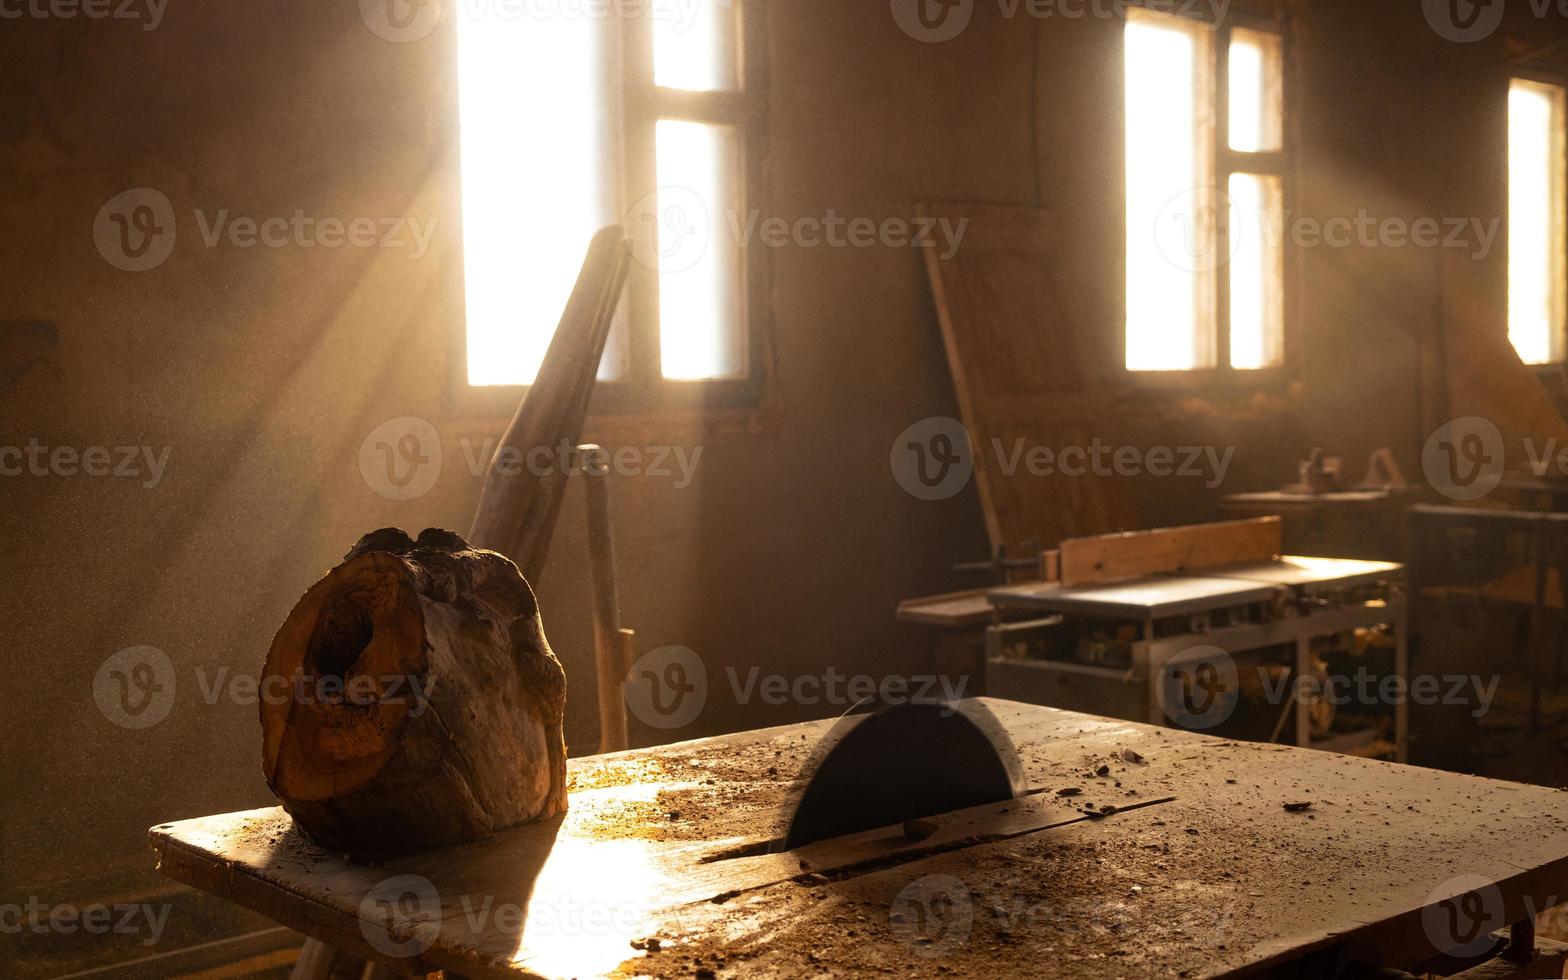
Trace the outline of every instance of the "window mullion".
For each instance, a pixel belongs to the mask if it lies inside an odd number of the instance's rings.
[[[1229,258],[1233,253],[1231,242],[1232,213],[1229,188],[1235,160],[1229,148],[1230,118],[1230,97],[1229,58],[1231,43],[1231,29],[1221,24],[1215,29],[1211,62],[1213,66],[1212,86],[1214,121],[1212,144],[1215,192],[1216,228],[1215,254],[1220,258],[1212,272],[1213,308],[1214,366],[1227,373],[1231,368],[1231,269]]]
[[[627,313],[630,382],[636,388],[651,393],[659,379],[657,235],[655,126],[657,121],[653,61],[653,35],[649,18],[613,18],[619,24],[623,62],[624,159],[622,184],[626,231],[632,240],[634,259],[630,268],[625,298]]]

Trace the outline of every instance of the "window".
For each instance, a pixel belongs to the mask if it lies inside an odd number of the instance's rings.
[[[1508,271],[1509,337],[1522,360],[1530,365],[1564,360],[1565,284],[1568,268],[1565,263],[1564,88],[1517,78],[1511,81],[1509,101],[1509,262]]]
[[[473,386],[524,385],[532,382],[564,308],[592,233],[606,224],[622,223],[633,240],[635,258],[626,296],[600,371],[600,380],[645,390],[675,382],[745,379],[751,371],[744,256],[732,227],[746,202],[751,97],[745,84],[740,1],[700,0],[696,4],[590,6],[474,5],[459,10],[459,84],[465,265],[467,380]]]
[[[1275,366],[1283,362],[1284,310],[1283,42],[1278,34],[1242,28],[1229,29],[1181,17],[1131,9],[1125,39],[1127,224],[1126,285],[1126,367],[1132,371],[1177,371],[1225,366],[1242,371]]]

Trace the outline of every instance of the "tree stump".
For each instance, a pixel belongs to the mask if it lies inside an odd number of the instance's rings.
[[[264,772],[269,785],[305,835],[325,847],[370,858],[470,842],[517,824],[555,817],[565,812],[564,673],[545,637],[534,593],[514,563],[499,553],[474,549],[458,533],[428,528],[415,541],[394,527],[369,533],[294,608],[273,639],[260,682]]]

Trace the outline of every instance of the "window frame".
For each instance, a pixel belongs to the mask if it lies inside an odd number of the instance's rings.
[[[654,82],[653,23],[649,17],[614,18],[615,28],[606,42],[613,54],[610,68],[621,76],[611,87],[620,103],[612,108],[620,114],[619,145],[612,162],[621,215],[657,188],[656,127],[660,118],[734,126],[740,172],[736,175],[742,213],[762,208],[767,138],[767,81],[763,5],[755,0],[729,0],[737,7],[737,89],[703,92],[659,88]],[[771,329],[768,250],[740,244],[743,374],[729,377],[689,380],[663,378],[660,360],[658,272],[635,258],[630,264],[616,329],[625,329],[626,371],[622,377],[597,381],[590,408],[597,414],[644,415],[699,409],[750,411],[761,406],[770,371]],[[451,369],[445,406],[459,417],[483,419],[510,418],[531,385],[470,385],[468,378],[468,323],[465,315],[451,318]],[[654,229],[626,227],[636,254],[657,254],[656,243],[636,236],[654,236]],[[463,296],[461,266],[457,296]]]
[[[1233,9],[1218,22],[1209,11],[1178,13],[1138,5],[1146,13],[1199,22],[1211,33],[1208,94],[1214,104],[1205,108],[1211,121],[1208,145],[1195,148],[1206,156],[1214,180],[1210,193],[1227,202],[1230,176],[1239,173],[1280,178],[1282,211],[1287,223],[1295,205],[1295,110],[1290,35],[1284,19],[1242,14]],[[1297,320],[1297,256],[1286,233],[1283,240],[1280,362],[1260,368],[1236,368],[1231,365],[1230,260],[1216,265],[1204,287],[1211,305],[1213,364],[1186,369],[1134,370],[1126,366],[1127,331],[1125,310],[1116,348],[1117,368],[1129,387],[1185,387],[1197,383],[1216,388],[1254,389],[1284,384],[1299,362]],[[1230,148],[1230,51],[1233,35],[1237,30],[1274,35],[1280,39],[1281,66],[1281,147],[1278,151],[1246,152]],[[1230,254],[1230,208],[1219,207],[1215,248]],[[1127,195],[1125,185],[1121,196],[1125,206]]]

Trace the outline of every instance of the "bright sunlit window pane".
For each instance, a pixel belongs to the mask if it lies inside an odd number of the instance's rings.
[[[685,3],[652,6],[654,46],[655,82],[661,87],[697,91],[731,90],[737,87],[737,35],[736,10],[741,0],[691,0]]]
[[[693,380],[743,374],[739,242],[731,230],[731,219],[739,220],[737,137],[732,127],[661,119],[656,132],[658,193],[657,210],[657,242],[659,261],[661,364],[666,379]]]
[[[1231,207],[1230,316],[1231,366],[1238,369],[1255,369],[1278,365],[1282,360],[1283,316],[1283,209],[1280,177],[1233,173],[1228,183]]]
[[[1282,145],[1283,87],[1282,41],[1278,35],[1241,29],[1233,31],[1229,54],[1229,146],[1239,152],[1270,152],[1280,150]]]
[[[1216,228],[1207,188],[1213,184],[1212,173],[1199,147],[1202,127],[1199,108],[1208,94],[1204,82],[1207,60],[1207,31],[1201,26],[1177,18],[1131,10],[1126,28],[1127,313],[1126,365],[1129,370],[1183,370],[1206,365],[1210,359],[1204,283],[1213,272]]]
[[[1563,236],[1564,206],[1564,163],[1563,159],[1564,89],[1514,78],[1511,84],[1509,106],[1509,336],[1523,362],[1534,364],[1562,360],[1565,274]]]
[[[474,385],[529,384],[533,380],[570,294],[594,231],[617,220],[608,162],[615,117],[604,19],[511,17],[492,5],[458,6],[461,161],[469,383]],[[605,363],[621,364],[613,351]]]

